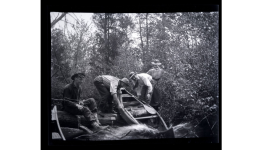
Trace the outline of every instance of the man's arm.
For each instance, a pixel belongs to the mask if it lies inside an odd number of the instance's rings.
[[[146,73],[152,76],[153,69],[151,69]]]
[[[71,90],[68,88],[64,88],[63,93],[63,99],[65,100],[78,102],[78,100],[76,99],[72,99],[71,97],[72,93],[71,95]]]
[[[152,92],[153,88],[151,83],[149,79],[144,77],[142,77],[142,79],[144,83],[144,85],[148,87],[147,90],[146,98],[148,102],[149,101],[150,102]]]
[[[115,104],[117,104],[118,109],[120,107],[120,103],[117,97],[117,91],[118,81],[117,83],[115,82],[111,82],[110,85],[110,92],[113,97],[113,102],[114,100]]]
[[[121,105],[116,93],[115,93],[111,96],[113,96],[113,100],[115,103],[116,105],[117,103],[117,107],[118,109],[122,108],[122,105]]]
[[[70,89],[66,87],[65,89],[64,87],[63,94],[63,99],[70,100],[71,100],[71,93]]]
[[[117,103],[118,110],[121,106],[121,105],[117,96],[117,87],[118,83],[115,83],[111,82],[110,85],[110,92],[113,97],[113,101],[114,101],[116,105]]]
[[[82,99],[82,89],[83,88],[79,87],[79,91],[77,100],[78,100],[80,105],[84,105],[84,103]]]
[[[148,87],[147,94],[151,94],[153,89],[152,85],[149,79],[144,77],[141,78],[144,83],[144,85]]]

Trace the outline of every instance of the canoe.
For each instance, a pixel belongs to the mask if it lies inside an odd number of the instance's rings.
[[[136,97],[125,89],[123,88],[121,88],[119,93],[118,96],[120,103],[124,107],[120,110],[120,114],[121,116],[129,125],[134,124],[145,124],[150,127],[154,128],[160,131],[164,131],[168,130],[168,128],[165,122],[158,112],[152,107],[144,102],[141,101]]]
[[[51,112],[51,124],[52,128],[51,126],[52,132],[51,131],[52,135],[52,139],[55,140],[64,140],[64,141],[66,140],[62,131],[60,125],[57,113],[57,108],[55,105]]]
[[[59,117],[59,112],[62,112],[57,110],[57,106],[55,105],[51,111],[51,126],[52,140],[58,141],[62,141],[71,140],[78,136],[85,134],[87,134],[88,133],[84,131],[79,128],[79,123],[77,120],[76,123],[78,127],[69,123],[70,124],[64,125],[63,120],[63,118],[61,118],[61,114]],[[70,119],[75,117],[79,119],[80,118],[79,116],[71,115],[70,114],[68,115]],[[72,118],[70,118],[71,116]],[[74,119],[73,120],[75,121]]]
[[[119,100],[123,107],[119,112],[119,114],[103,113],[98,113],[98,119],[102,125],[117,126],[123,126],[137,124],[144,124],[161,132],[164,132],[168,130],[168,128],[165,122],[158,112],[154,108],[147,104],[141,101],[132,94],[125,89],[121,88],[118,94]],[[52,120],[53,124],[52,135],[52,139],[57,140],[62,140],[71,139],[82,134],[87,134],[83,130],[79,129],[79,124],[90,128],[89,124],[86,120],[83,115],[73,115],[61,110],[57,110],[56,104],[52,110]],[[52,99],[53,102],[58,102],[64,101],[61,99]]]

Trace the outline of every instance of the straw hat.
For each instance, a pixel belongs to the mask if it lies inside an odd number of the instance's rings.
[[[160,61],[158,59],[154,59],[151,63],[153,65],[161,65]]]
[[[129,80],[130,79],[135,75],[137,74],[134,72],[130,72],[129,76]]]

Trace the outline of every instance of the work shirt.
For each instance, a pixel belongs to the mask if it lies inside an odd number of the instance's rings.
[[[146,73],[150,75],[151,75],[154,80],[157,81],[160,79],[163,73],[163,69],[159,68],[155,69],[157,68],[153,68],[151,69]]]
[[[151,69],[147,72],[147,73],[152,76],[152,77],[154,81],[153,86],[153,90],[154,88],[150,103],[151,107],[152,106],[156,109],[158,109],[159,105],[160,106],[162,98],[161,100],[161,92],[158,86],[157,87],[157,83],[162,76],[164,72],[164,70],[160,68],[153,68]]]
[[[96,81],[103,83],[106,88],[108,88],[111,94],[112,95],[117,93],[117,89],[118,85],[120,79],[116,77],[109,75],[101,75],[97,77],[93,80]]]
[[[148,87],[147,90],[147,94],[151,94],[153,89],[151,81],[152,82],[153,82],[152,80],[152,76],[148,75],[150,74],[144,73],[139,73],[141,74],[137,74],[137,75],[139,79],[137,80],[138,88],[137,86],[136,91],[138,96],[142,94],[141,93],[143,86],[147,86]]]
[[[63,97],[64,99],[68,98],[69,99],[73,99],[70,101],[77,102],[81,99],[80,98],[82,92],[82,88],[80,87],[76,87],[73,83],[73,82],[69,84],[67,84],[64,88],[63,93]]]

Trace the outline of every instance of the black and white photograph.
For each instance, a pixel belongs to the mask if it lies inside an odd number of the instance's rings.
[[[86,143],[108,141],[138,141],[169,139],[175,140],[188,139],[205,139],[203,143],[220,143],[220,113],[221,109],[220,84],[220,54],[219,35],[220,29],[219,16],[219,5],[216,10],[208,11],[154,12],[132,13],[74,12],[50,11],[50,18],[50,62],[50,70],[51,92],[49,126],[50,144],[57,142],[64,143],[75,141]]]

